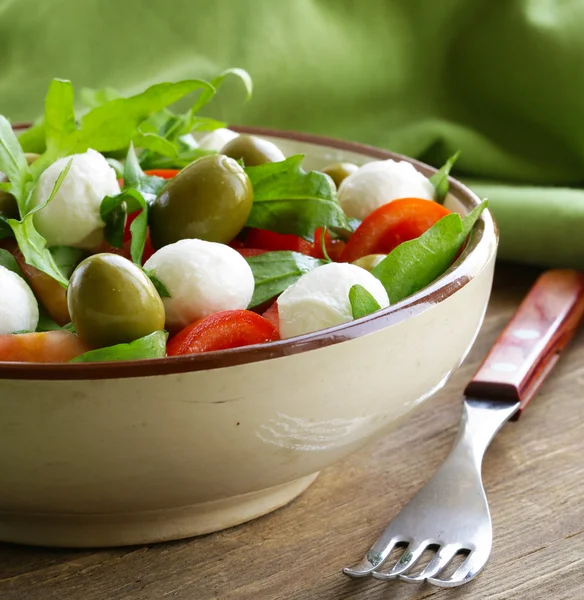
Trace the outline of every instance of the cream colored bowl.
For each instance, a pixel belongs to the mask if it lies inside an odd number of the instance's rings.
[[[291,501],[314,481],[319,471],[396,426],[401,419],[440,388],[465,357],[481,326],[490,293],[497,242],[496,228],[489,212],[484,212],[462,257],[444,276],[414,296],[362,320],[291,340],[203,355],[111,364],[33,365],[0,362],[0,540],[30,544],[87,547],[136,544],[181,538],[217,531],[263,515]],[[363,163],[374,159],[397,158],[392,152],[306,135],[260,131],[266,137],[274,139],[286,154],[306,153],[305,166],[315,168],[339,160]],[[453,180],[446,206],[464,214],[477,205],[478,197]],[[427,176],[433,169],[411,160]]]

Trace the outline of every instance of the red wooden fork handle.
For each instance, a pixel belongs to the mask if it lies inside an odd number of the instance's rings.
[[[465,390],[465,395],[478,399],[520,402],[520,408],[514,417],[517,418],[538,390],[558,359],[561,351],[573,336],[584,315],[584,274],[573,270],[549,270],[539,277],[509,323],[497,339],[494,345]]]

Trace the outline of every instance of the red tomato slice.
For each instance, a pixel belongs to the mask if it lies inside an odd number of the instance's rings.
[[[312,255],[314,248],[312,243],[298,236],[290,234],[281,234],[262,229],[250,228],[245,239],[245,246],[251,248],[263,249],[267,251],[294,251],[309,255]]]
[[[274,326],[277,331],[279,331],[279,318],[278,307],[277,302],[273,302],[271,306],[262,314],[263,318],[269,321]]]
[[[160,177],[164,179],[171,179],[175,177],[179,173],[180,169],[153,169],[151,170],[146,170],[144,174],[151,176],[155,176]]]
[[[325,233],[325,246],[327,253],[331,260],[338,261],[346,245],[345,241],[338,239],[332,239],[328,231]],[[315,238],[312,256],[316,258],[323,259],[325,258],[322,248],[322,233],[324,228],[319,228],[315,230]]]
[[[40,333],[8,334],[0,335],[0,361],[30,362],[45,363],[65,363],[91,349],[77,336],[69,331],[58,330]]]
[[[279,335],[273,324],[258,314],[245,310],[230,310],[215,313],[193,323],[182,330],[167,343],[167,356],[174,356],[229,349],[279,340]]]
[[[344,262],[352,262],[364,256],[371,254],[386,254],[390,252],[401,243],[418,237],[451,211],[433,201],[415,198],[405,198],[392,201],[380,207],[367,216],[350,238],[339,259]]]

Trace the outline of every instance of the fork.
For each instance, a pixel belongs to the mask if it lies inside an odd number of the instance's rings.
[[[412,583],[425,581],[439,587],[456,587],[471,581],[486,565],[492,549],[492,523],[481,476],[482,458],[492,439],[507,420],[517,419],[535,394],[559,358],[559,354],[572,337],[584,314],[584,274],[571,270],[549,270],[539,277],[507,326],[498,338],[466,389],[458,436],[450,453],[434,475],[393,520],[358,564],[342,571],[353,578],[370,575],[381,580],[397,579]],[[432,548],[438,548],[431,560],[419,573],[415,573],[416,564],[424,552]],[[408,544],[406,548],[391,568],[387,569],[385,563],[395,547]],[[463,553],[467,556],[450,576],[440,577],[456,556]]]

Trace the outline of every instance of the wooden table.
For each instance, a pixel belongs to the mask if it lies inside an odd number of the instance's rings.
[[[535,270],[500,265],[486,322],[470,357],[436,399],[399,429],[382,440],[323,472],[315,484],[289,507],[245,525],[202,538],[152,546],[98,551],[75,551],[26,548],[0,544],[0,600],[208,600],[212,599],[287,600],[471,599],[476,600],[584,599],[584,330],[580,332],[520,422],[506,425],[488,450],[484,464],[484,479],[494,522],[494,550],[488,566],[474,582],[456,590],[440,590],[431,586],[378,582],[371,579],[355,581],[343,576],[341,568],[358,560],[381,530],[441,463],[453,440],[460,414],[460,391],[538,274]]]

